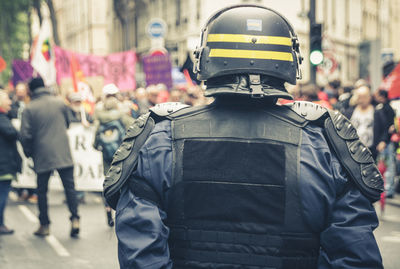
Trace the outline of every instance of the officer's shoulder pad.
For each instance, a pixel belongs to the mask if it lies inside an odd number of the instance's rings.
[[[328,112],[328,109],[318,104],[310,102],[304,101],[296,101],[292,103],[285,105],[287,106],[293,111],[299,115],[307,120],[311,121],[315,121],[319,119],[323,116]]]
[[[162,103],[158,104],[151,108],[150,109],[151,114],[154,116],[163,117],[167,116],[184,108],[189,107],[188,105],[180,103],[181,102],[165,102],[167,103]]]

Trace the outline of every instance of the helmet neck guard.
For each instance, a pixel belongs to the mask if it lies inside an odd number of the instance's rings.
[[[235,75],[228,75],[219,77],[211,78],[206,82],[207,86],[205,93],[205,97],[216,97],[220,95],[239,95],[248,96],[254,98],[280,98],[292,100],[293,98],[286,90],[284,86],[284,81],[266,76],[261,75],[245,74],[239,74]]]

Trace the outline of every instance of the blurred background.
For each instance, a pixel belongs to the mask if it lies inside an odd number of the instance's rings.
[[[137,57],[135,72],[131,74],[135,82],[131,86],[131,90],[146,83],[146,75],[143,69],[143,57],[153,50],[162,48],[162,52],[168,54],[172,68],[179,68],[180,72],[184,66],[190,71],[191,53],[199,42],[200,29],[209,16],[215,11],[225,6],[233,4],[252,3],[268,6],[283,14],[293,25],[299,36],[302,54],[305,60],[302,66],[302,83],[316,81],[320,86],[337,79],[346,84],[363,77],[371,83],[372,89],[376,89],[380,84],[382,75],[391,71],[400,56],[400,18],[400,1],[396,0],[258,0],[252,1],[238,0],[84,0],[2,0],[0,4],[1,27],[0,38],[0,54],[6,64],[5,70],[1,73],[1,84],[6,84],[12,76],[12,60],[17,59],[27,60],[32,56],[31,52],[42,23],[47,20],[51,23],[53,45],[60,48],[83,54],[105,56],[117,52],[132,50]],[[310,51],[321,49],[324,60],[319,60],[318,54],[314,66],[310,61]],[[97,78],[88,77],[89,84],[95,85],[102,84],[101,75]],[[72,83],[66,78],[56,80],[62,89],[69,88],[65,84]],[[179,83],[179,73],[173,73],[174,83]]]
[[[352,113],[362,102],[360,96],[366,95],[366,106],[382,112],[385,124],[380,131],[388,133],[386,143],[380,147],[377,159],[386,181],[386,192],[375,206],[381,222],[375,233],[383,258],[385,268],[399,269],[400,258],[397,252],[400,241],[400,61],[400,0],[156,0],[0,0],[0,92],[6,92],[12,103],[10,111],[6,111],[16,129],[19,129],[21,114],[31,100],[27,82],[34,77],[41,76],[48,89],[55,95],[60,95],[69,107],[73,125],[69,128],[68,135],[75,166],[75,183],[79,196],[82,225],[81,240],[72,240],[65,229],[67,211],[61,183],[56,173],[50,181],[49,204],[52,216],[52,235],[44,240],[32,236],[33,227],[38,224],[36,181],[32,160],[25,157],[19,144],[19,151],[22,158],[22,171],[18,175],[18,181],[13,181],[7,208],[7,225],[16,230],[12,237],[0,237],[0,268],[54,268],[56,263],[58,268],[118,268],[117,243],[110,211],[105,214],[101,193],[104,177],[102,153],[93,146],[93,139],[102,120],[100,112],[118,110],[132,121],[149,110],[154,105],[167,101],[198,105],[210,103],[212,99],[203,97],[204,86],[193,73],[193,51],[199,44],[200,30],[212,13],[224,7],[235,4],[260,4],[280,12],[291,22],[300,40],[300,49],[304,60],[301,66],[302,77],[296,85],[286,85],[295,100],[311,101],[346,114],[357,129]],[[0,156],[5,156],[0,147]],[[105,109],[110,102],[110,109]]]

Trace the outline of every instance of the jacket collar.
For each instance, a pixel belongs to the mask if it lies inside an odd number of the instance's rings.
[[[35,89],[32,94],[32,99],[36,99],[42,97],[40,96],[49,95],[51,94],[49,90],[48,89],[44,87],[40,87],[40,88]]]
[[[247,73],[242,75],[229,75],[215,78],[207,80],[207,87],[205,91],[205,96],[207,97],[211,96],[215,97],[221,95],[252,95],[252,91],[251,86],[249,82],[249,77]],[[262,77],[260,83],[262,91],[262,97],[267,98],[274,98],[272,99],[280,98],[292,100],[293,96],[288,93],[284,87],[284,83],[278,83],[272,80],[268,81],[268,77]]]

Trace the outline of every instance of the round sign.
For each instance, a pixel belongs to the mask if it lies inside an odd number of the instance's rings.
[[[167,30],[167,26],[165,22],[161,19],[153,19],[148,23],[147,28],[147,34],[148,34],[150,38],[160,38],[165,36]]]
[[[318,71],[323,73],[327,75],[331,74],[337,69],[338,65],[334,55],[333,54],[328,52],[324,52],[323,62],[318,67]]]

